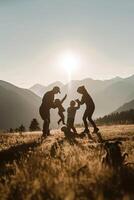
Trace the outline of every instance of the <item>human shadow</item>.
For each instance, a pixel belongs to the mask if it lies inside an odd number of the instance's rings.
[[[79,144],[77,140],[76,139],[76,138],[80,138],[81,139],[85,137],[85,134],[82,133],[80,134],[75,133],[71,131],[68,127],[65,126],[61,128],[61,131],[64,132],[65,138],[70,144]]]
[[[28,151],[32,151],[41,143],[38,141],[32,141],[32,142],[20,144],[20,145],[13,146],[5,150],[0,151],[0,165],[4,163],[8,163],[7,162],[9,163],[14,161],[15,159],[16,161],[20,159],[22,155],[26,154]]]
[[[32,142],[26,143],[11,147],[8,149],[0,151],[0,176],[1,180],[0,182],[4,183],[5,181],[6,180],[2,177],[6,177],[14,174],[15,172],[12,166],[12,164],[14,161],[18,163],[19,163],[19,162],[23,156],[29,155],[30,156],[36,147],[37,148],[40,144],[40,142],[38,141],[34,141]]]

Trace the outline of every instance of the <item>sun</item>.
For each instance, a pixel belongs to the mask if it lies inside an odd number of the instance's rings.
[[[70,77],[72,74],[73,73],[77,70],[78,70],[80,60],[78,56],[79,55],[77,55],[74,53],[70,51],[65,51],[67,52],[62,53],[59,58],[59,62],[61,67],[67,72]]]

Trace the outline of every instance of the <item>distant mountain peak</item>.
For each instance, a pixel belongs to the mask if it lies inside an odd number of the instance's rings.
[[[114,78],[113,79],[119,80],[124,79],[119,76],[117,76]]]
[[[59,81],[56,81],[48,85],[48,87],[53,86],[63,86],[64,84],[63,83]]]
[[[45,86],[38,83],[35,84],[29,88],[31,90],[36,88],[45,87]]]

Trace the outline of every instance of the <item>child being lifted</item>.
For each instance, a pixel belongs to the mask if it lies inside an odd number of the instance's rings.
[[[58,120],[58,125],[59,125],[61,121],[65,126],[65,118],[64,114],[65,110],[62,104],[63,104],[63,103],[67,97],[67,96],[66,94],[62,100],[58,99],[55,100],[55,105],[58,109],[58,113],[60,117],[59,122]]]
[[[72,100],[70,103],[70,107],[68,107],[67,112],[67,128],[71,131],[72,128],[73,132],[77,134],[77,132],[74,126],[74,123],[76,112],[80,107],[80,104],[78,100],[74,101]],[[77,101],[77,106],[75,106],[76,104]]]

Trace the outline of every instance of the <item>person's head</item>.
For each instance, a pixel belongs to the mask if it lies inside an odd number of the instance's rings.
[[[87,91],[86,90],[85,86],[80,86],[79,88],[78,86],[77,92],[81,94],[83,94]]]
[[[70,103],[70,106],[73,107],[74,107],[76,103],[74,103],[76,102],[72,100]]]
[[[61,103],[59,99],[55,99],[55,105],[57,106]]]
[[[53,93],[56,94],[61,93],[60,90],[61,89],[57,86],[56,85],[53,89]]]

